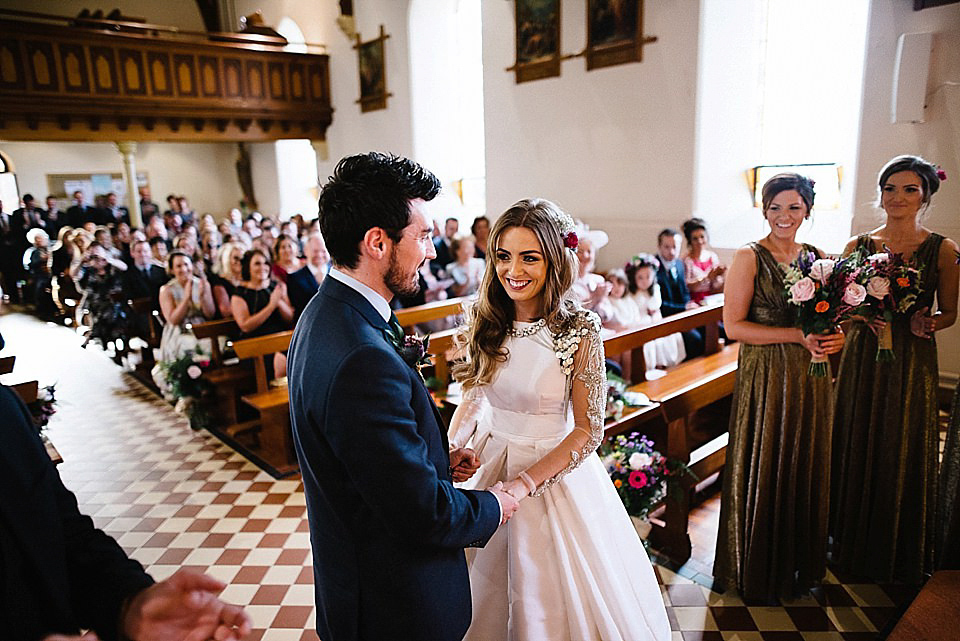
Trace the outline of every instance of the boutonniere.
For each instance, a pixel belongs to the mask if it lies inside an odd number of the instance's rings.
[[[428,352],[429,334],[422,337],[411,335],[404,335],[401,340],[393,334],[389,333],[390,342],[407,365],[416,370],[423,380],[422,368],[427,365],[431,364],[431,359]]]

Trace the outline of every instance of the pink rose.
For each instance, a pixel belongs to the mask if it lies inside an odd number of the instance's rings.
[[[192,379],[196,379],[200,377],[202,373],[202,371],[200,367],[196,365],[192,365],[187,368],[186,372],[188,376]]]
[[[815,293],[816,289],[814,282],[808,277],[802,278],[790,288],[791,303],[801,303],[812,299]]]
[[[814,261],[810,269],[810,276],[824,284],[827,282],[834,269],[835,261],[828,259],[819,259]]]
[[[863,303],[867,294],[867,289],[860,284],[853,282],[846,287],[842,298],[843,302],[853,307],[856,307]]]
[[[879,300],[881,300],[889,294],[890,286],[890,281],[886,278],[877,276],[870,278],[867,284],[866,291],[868,295]]]

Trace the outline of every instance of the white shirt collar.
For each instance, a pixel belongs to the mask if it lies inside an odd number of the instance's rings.
[[[384,321],[388,321],[392,312],[388,301],[377,292],[368,286],[354,278],[340,271],[336,267],[332,267],[327,275],[353,289],[363,296],[374,308],[383,319]]]

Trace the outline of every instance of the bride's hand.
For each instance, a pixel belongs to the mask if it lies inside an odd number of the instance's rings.
[[[526,484],[519,477],[503,483],[503,490],[519,501],[525,498],[529,495],[529,490]]]

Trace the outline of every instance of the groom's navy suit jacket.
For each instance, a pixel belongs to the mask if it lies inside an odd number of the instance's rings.
[[[394,639],[435,641],[460,640],[471,622],[471,599],[463,547],[483,546],[499,525],[500,507],[492,493],[458,490],[451,484],[447,440],[437,409],[417,373],[401,359],[387,338],[388,324],[360,293],[329,276],[308,304],[297,325],[288,354],[288,378],[294,438],[305,488],[313,551],[318,635],[325,641],[345,641]]]

